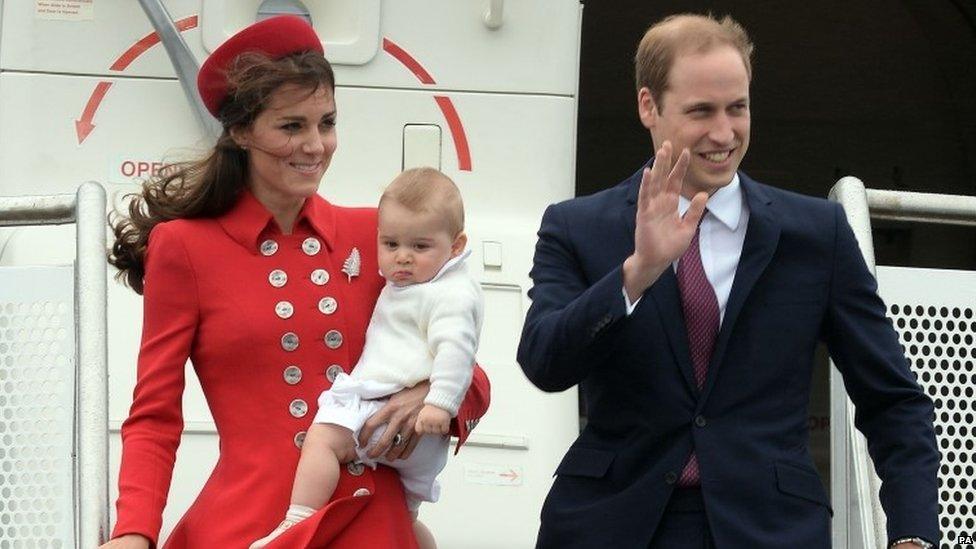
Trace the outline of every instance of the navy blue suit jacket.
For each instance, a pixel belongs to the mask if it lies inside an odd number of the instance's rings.
[[[641,171],[612,189],[550,206],[543,217],[531,275],[534,285],[517,357],[528,378],[543,391],[561,391],[578,384],[588,412],[588,423],[557,468],[555,481],[543,508],[539,548],[595,547],[647,548],[677,479],[693,448],[697,451],[707,516],[717,547],[812,548],[830,547],[830,504],[808,449],[808,407],[815,346],[823,340],[841,373],[856,409],[855,424],[865,436],[882,482],[881,501],[887,514],[889,539],[910,535],[938,540],[936,479],[939,457],[932,423],[933,405],[915,381],[841,206],[763,185],[739,173],[750,214],[745,241],[704,387],[696,389],[676,277],[668,268],[648,290],[628,318],[622,294],[622,262],[633,252],[637,193]]]

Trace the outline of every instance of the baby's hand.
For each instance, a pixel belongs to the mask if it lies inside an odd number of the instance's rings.
[[[433,434],[444,435],[448,433],[451,416],[449,412],[433,405],[427,404],[420,411],[416,424],[416,432],[420,434]]]

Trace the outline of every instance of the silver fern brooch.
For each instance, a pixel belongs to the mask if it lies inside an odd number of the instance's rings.
[[[358,248],[354,247],[344,262],[341,271],[346,274],[349,282],[350,282],[353,277],[359,276],[361,267],[361,257]]]

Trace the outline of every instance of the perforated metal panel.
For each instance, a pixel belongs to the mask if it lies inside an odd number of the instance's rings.
[[[0,549],[52,549],[73,547],[74,531],[73,495],[74,353],[73,275],[71,267],[19,268],[0,267]]]
[[[942,458],[939,472],[941,547],[947,549],[957,547],[956,540],[962,535],[970,536],[976,534],[976,383],[976,273],[969,272],[878,267],[879,286],[906,353],[920,384],[936,405],[935,429]]]

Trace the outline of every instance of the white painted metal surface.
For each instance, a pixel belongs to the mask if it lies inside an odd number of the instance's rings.
[[[362,33],[356,19],[345,12],[359,10],[358,4],[379,6],[378,42],[371,43],[376,52],[365,64],[346,65],[344,60],[336,63],[337,78],[342,85],[405,88],[428,87],[384,49],[383,38],[392,41],[423,65],[435,82],[432,89],[525,93],[572,96],[576,94],[580,3],[576,0],[551,0],[544,2],[507,2],[504,7],[504,25],[494,30],[485,25],[485,5],[484,1],[418,0],[304,0],[324,39],[328,56],[333,49],[326,34],[335,34],[342,42],[356,40]],[[0,65],[5,70],[70,74],[116,74],[120,76],[175,78],[175,74],[163,47],[149,47],[120,72],[108,69],[136,43],[154,31],[135,0],[94,0],[94,20],[62,21],[37,18],[33,0],[3,2],[4,33],[0,39]],[[221,36],[229,36],[256,18],[258,0],[164,0],[163,4],[174,20],[191,27],[182,34],[199,61],[208,54],[204,36],[215,42]],[[364,8],[363,17],[372,15]]]
[[[44,543],[46,547],[67,549],[74,546],[76,538],[73,479],[75,365],[74,340],[73,275],[71,266],[56,267],[7,267],[0,269],[0,549],[14,549],[14,540],[31,540],[35,544]]]

